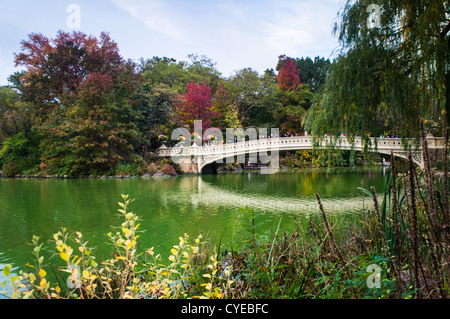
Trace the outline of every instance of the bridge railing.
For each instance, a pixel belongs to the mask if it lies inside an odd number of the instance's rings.
[[[198,146],[195,144],[189,147],[161,147],[157,152],[157,156],[173,156],[177,155],[184,156],[208,156],[224,154],[232,154],[243,151],[248,152],[263,150],[278,149],[283,149],[290,145],[303,148],[326,147],[332,142],[336,148],[342,148],[349,149],[353,147],[356,150],[362,150],[364,146],[364,140],[360,137],[354,138],[352,142],[348,137],[339,137],[335,139],[329,136],[319,139],[309,136],[296,136],[292,137],[269,138],[222,144],[217,144]],[[400,151],[405,149],[404,142],[408,143],[413,148],[421,149],[421,145],[417,140],[413,139],[389,138],[370,138],[371,142],[370,149],[387,150],[396,150]],[[427,138],[428,145],[429,149],[444,148],[444,138],[433,138]]]

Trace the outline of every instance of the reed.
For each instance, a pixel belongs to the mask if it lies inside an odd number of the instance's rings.
[[[331,242],[331,246],[334,252],[338,257],[342,264],[345,265],[346,263],[345,259],[343,256],[341,251],[338,246],[334,237],[334,235],[329,223],[327,216],[322,205],[321,200],[319,194],[315,193],[315,196],[318,202],[319,208],[321,212],[326,230]]]
[[[443,186],[444,208],[446,224],[447,227],[450,227],[450,217],[449,196],[448,175],[448,144],[450,128],[446,128],[445,133],[445,145],[444,152],[443,169],[444,173],[443,180]]]

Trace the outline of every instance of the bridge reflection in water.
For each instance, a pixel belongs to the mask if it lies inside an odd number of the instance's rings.
[[[242,192],[225,187],[221,187],[213,185],[207,181],[202,176],[198,176],[198,192],[190,192],[183,195],[179,193],[171,193],[167,199],[170,202],[184,203],[189,202],[192,206],[197,207],[200,205],[215,207],[235,208],[237,209],[247,207],[260,212],[281,213],[295,215],[299,214],[308,216],[312,214],[320,213],[317,201],[314,194],[308,194],[296,197],[271,195],[263,193],[251,192],[248,191]],[[343,196],[338,198],[326,196],[322,197],[322,205],[327,213],[340,214],[354,213],[356,211],[363,208],[364,204],[366,208],[371,204],[371,200],[366,197],[364,201],[362,193]],[[382,194],[378,194],[380,198]]]

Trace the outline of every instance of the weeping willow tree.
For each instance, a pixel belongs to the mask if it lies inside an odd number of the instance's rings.
[[[322,94],[318,95],[307,115],[305,123],[310,130],[317,135],[326,133],[333,134],[344,132],[351,135],[374,136],[389,134],[408,136],[417,136],[419,132],[419,116],[425,118],[431,132],[438,135],[442,134],[442,129],[449,125],[450,77],[450,6],[448,1],[438,0],[365,0],[353,1],[347,0],[340,11],[333,32],[338,36],[341,46],[340,54],[333,63],[332,70],[328,77]]]

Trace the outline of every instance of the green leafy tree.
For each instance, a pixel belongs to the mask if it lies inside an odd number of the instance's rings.
[[[209,86],[211,87],[212,93],[216,91],[220,82],[220,72],[216,68],[216,63],[205,55],[189,54],[187,57],[189,61],[184,63],[185,68],[187,76],[189,83],[193,81],[199,83],[205,82]]]
[[[144,80],[138,92],[136,98],[133,102],[134,107],[141,115],[137,122],[138,128],[144,138],[140,148],[143,159],[146,160],[148,155],[149,149],[155,150],[161,146],[157,136],[163,135],[168,136],[173,129],[180,126],[177,122],[176,110],[174,105],[177,91],[164,83],[152,83]]]
[[[330,60],[322,57],[316,56],[313,61],[310,57],[302,58],[296,58],[295,60],[297,68],[300,78],[302,82],[310,86],[311,92],[315,93],[320,92],[324,85],[327,77],[329,73],[329,67],[331,64]]]
[[[266,105],[264,105],[263,100],[265,92],[264,91],[263,83],[259,74],[250,68],[246,68],[239,70],[224,83],[224,87],[228,90],[232,101],[231,105],[236,106],[240,123],[244,126],[259,125],[267,112],[268,111]]]
[[[5,87],[0,87],[0,144],[6,139],[24,131],[25,137],[30,134],[33,123],[33,109],[31,104],[22,101],[20,96],[16,91],[9,87],[3,86]]]
[[[449,17],[450,7],[448,1],[436,0],[399,1],[383,0],[377,2],[379,12],[371,13],[372,1],[360,0],[358,1],[346,1],[338,16],[334,31],[338,36],[343,49],[341,55],[336,61],[323,93],[309,118],[309,125],[317,131],[331,130],[335,131],[346,130],[366,135],[391,134],[418,135],[418,115],[439,125],[436,133],[441,134],[444,127],[448,126],[450,69],[450,22]],[[375,17],[378,24],[370,23]]]
[[[40,161],[39,157],[40,153],[38,148],[40,140],[36,130],[32,129],[30,133],[26,136],[25,132],[20,132],[4,140],[1,148],[0,149],[0,170],[3,170],[3,176],[11,177],[17,174],[36,173],[39,167]]]
[[[145,60],[141,59],[140,71],[145,82],[148,88],[148,85],[152,86],[158,83],[163,83],[178,93],[183,91],[189,82],[189,79],[186,70],[186,62],[177,62],[174,58],[161,57],[154,57],[151,59]]]
[[[223,83],[220,83],[219,86],[214,95],[212,103],[214,112],[221,115],[213,122],[213,127],[230,128],[236,128],[240,126],[240,124],[237,107],[233,102],[233,100],[229,92],[225,87]]]

